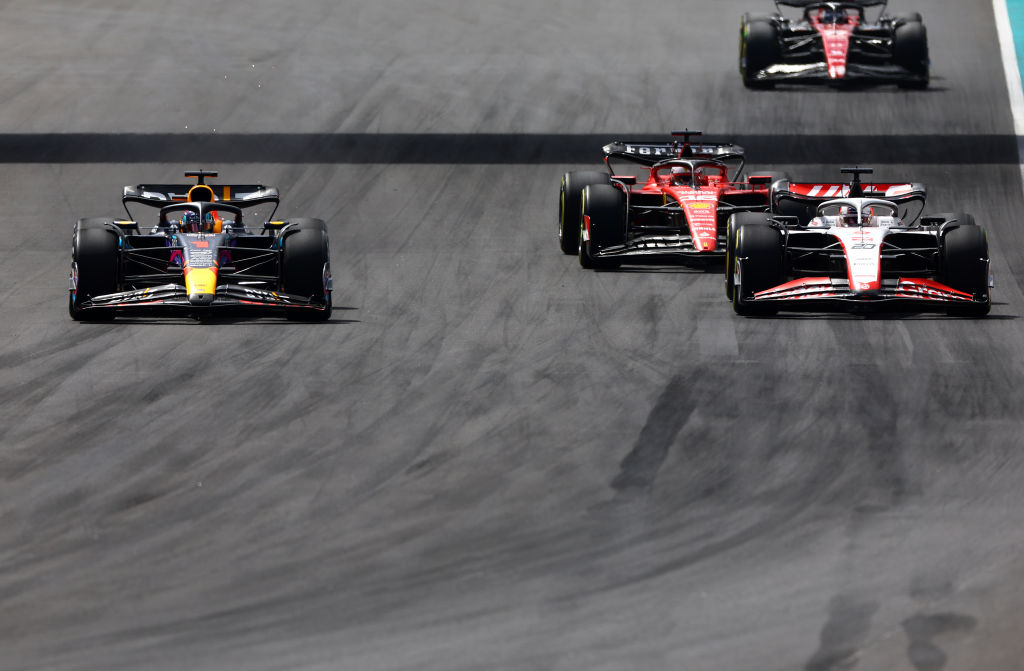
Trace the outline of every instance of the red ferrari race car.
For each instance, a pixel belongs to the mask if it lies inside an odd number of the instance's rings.
[[[742,148],[731,144],[690,142],[702,132],[686,130],[671,133],[684,139],[665,143],[616,141],[602,148],[608,172],[579,171],[566,173],[561,182],[559,212],[559,245],[565,254],[575,254],[584,268],[604,269],[617,267],[625,262],[654,262],[681,261],[695,266],[724,261],[726,228],[729,216],[738,212],[763,212],[768,209],[770,184],[785,177],[780,173],[763,173],[743,179],[744,158]],[[634,174],[617,174],[612,167],[613,159],[642,165],[642,183]]]
[[[282,315],[299,321],[325,321],[330,317],[332,288],[326,224],[320,219],[271,220],[279,202],[278,189],[259,185],[205,184],[205,178],[218,176],[215,172],[189,171],[184,176],[197,178],[197,184],[149,184],[124,187],[122,202],[130,217],[128,202],[158,208],[160,213],[144,226],[134,219],[96,218],[79,219],[74,229],[69,294],[69,313],[74,320],[109,320],[118,315],[158,314],[198,316],[236,312],[259,315]],[[274,211],[254,226],[243,220],[243,211],[263,205]]]
[[[847,168],[841,172],[854,175],[849,185],[779,182],[773,187],[771,212],[734,214],[729,224],[726,293],[740,315],[762,315],[801,310],[866,312],[886,307],[903,312],[944,311],[952,315],[980,317],[990,312],[992,280],[986,232],[969,213],[946,213],[920,216],[925,204],[925,187],[920,184],[862,184],[860,177],[871,169]]]
[[[887,0],[854,0],[832,1],[808,0],[776,0],[776,13],[769,15],[744,15],[741,22],[739,68],[745,85],[750,88],[771,88],[776,82],[797,83],[823,82],[834,85],[847,83],[870,84],[895,84],[905,88],[927,88],[929,81],[929,63],[927,34],[919,13],[892,15],[886,13]],[[801,9],[800,17],[784,17],[781,7]]]

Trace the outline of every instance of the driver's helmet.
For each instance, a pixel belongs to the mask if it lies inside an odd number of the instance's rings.
[[[871,226],[875,224],[874,217],[874,211],[872,207],[869,206],[862,209],[862,224],[866,226]]]
[[[840,221],[840,225],[845,226],[857,226],[858,222],[857,211],[855,207],[846,205],[840,207],[839,213]]]
[[[198,213],[187,209],[182,215],[180,226],[180,231],[187,233],[199,233],[201,229],[200,222],[200,218]]]
[[[821,20],[823,23],[834,24],[845,24],[847,21],[847,15],[845,10],[831,7],[826,7],[823,11]]]
[[[671,168],[672,182],[675,185],[684,185],[689,186],[691,183],[691,171],[689,167],[678,166]]]

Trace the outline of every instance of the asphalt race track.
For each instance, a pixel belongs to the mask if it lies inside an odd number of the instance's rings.
[[[807,89],[744,90],[736,70],[737,28],[743,10],[769,11],[768,0],[653,0],[638,5],[607,0],[423,0],[208,3],[195,0],[10,0],[0,23],[0,571],[0,670],[686,671],[1013,670],[1024,669],[1024,486],[1024,374],[1022,185],[990,2],[893,0],[892,11],[922,10],[931,42],[933,81],[928,91]],[[933,211],[971,211],[988,230],[997,285],[991,317],[976,322],[939,315],[736,317],[724,298],[721,274],[667,267],[588,273],[556,247],[556,198],[563,170],[598,166],[600,144],[614,138],[654,137],[683,126],[747,143],[750,164],[810,179],[833,179],[851,161],[875,166],[877,179],[924,181]],[[123,184],[176,181],[187,168],[220,169],[222,182],[259,181],[282,189],[281,216],[317,216],[329,221],[337,305],[332,322],[132,320],[103,324],[72,323],[65,312],[71,229],[78,216],[118,215]]]

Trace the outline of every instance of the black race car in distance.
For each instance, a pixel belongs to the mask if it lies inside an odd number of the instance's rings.
[[[745,14],[741,20],[739,69],[745,86],[752,88],[770,88],[777,83],[824,83],[836,86],[846,84],[895,84],[904,88],[926,88],[929,83],[929,63],[927,34],[919,12],[891,15],[886,12],[887,0],[854,0],[832,1],[808,0],[776,0],[776,12],[769,15]],[[799,16],[786,16],[782,7],[788,8],[790,13]]]

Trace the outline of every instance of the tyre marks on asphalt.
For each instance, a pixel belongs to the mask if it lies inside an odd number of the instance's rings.
[[[870,632],[871,620],[879,608],[879,602],[851,594],[840,594],[831,599],[828,609],[828,619],[821,632],[819,648],[812,656],[805,666],[805,671],[839,671],[851,668],[856,663],[860,649],[866,641]]]
[[[675,439],[694,409],[694,401],[690,395],[691,384],[684,376],[678,375],[670,380],[656,402],[632,449],[622,461],[620,471],[610,485],[619,493],[645,492],[650,489]]]
[[[938,646],[934,639],[939,636],[945,634],[973,632],[977,627],[978,623],[975,617],[954,613],[939,613],[930,615],[917,614],[903,621],[902,626],[909,640],[907,654],[916,671],[939,671],[944,668],[948,660],[946,653]]]

